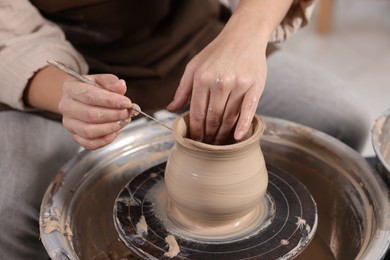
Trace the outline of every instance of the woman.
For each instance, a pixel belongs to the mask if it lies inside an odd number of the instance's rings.
[[[166,107],[171,111],[177,111],[188,103],[190,112],[190,134],[193,139],[210,143],[221,144],[229,132],[234,131],[235,140],[240,140],[247,130],[254,113],[285,118],[314,127],[337,137],[354,147],[360,147],[366,133],[366,124],[357,107],[343,91],[342,84],[315,68],[277,50],[271,43],[281,41],[307,23],[313,4],[311,0],[254,0],[226,1],[233,13],[226,23],[222,5],[217,0],[149,0],[145,1],[113,0],[55,1],[45,0],[5,0],[0,6],[0,75],[3,80],[0,101],[15,110],[0,113],[1,142],[0,227],[2,231],[0,238],[0,259],[31,259],[48,258],[39,240],[38,215],[40,203],[47,186],[60,167],[78,150],[78,144],[87,149],[97,149],[114,141],[121,128],[131,120],[133,101],[144,110],[154,110]],[[57,60],[101,85],[101,89],[79,82],[45,63],[49,59]],[[36,113],[49,113],[62,116],[62,125]],[[75,142],[71,142],[69,132]]]

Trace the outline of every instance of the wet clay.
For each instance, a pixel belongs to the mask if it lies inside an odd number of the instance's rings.
[[[170,235],[168,235],[165,239],[169,246],[169,250],[164,255],[168,257],[172,258],[176,256],[180,253],[180,248],[174,236]]]
[[[148,232],[147,229],[148,229],[148,225],[147,224],[144,216],[142,215],[140,220],[137,224],[136,226],[137,234],[138,234],[146,236]]]
[[[263,122],[257,115],[253,120],[249,136],[244,141],[226,145],[212,145],[199,142],[187,138],[188,128],[188,115],[186,112],[173,123],[173,134],[176,142],[168,159],[165,174],[165,182],[170,202],[169,209],[172,217],[186,229],[201,235],[217,236],[241,230],[263,215],[261,203],[267,188],[268,176],[263,156],[259,144],[264,128]]]
[[[265,196],[249,213],[241,217],[235,218],[234,221],[229,219],[225,220],[202,219],[185,215],[174,206],[169,198],[165,184],[154,186],[148,193],[148,200],[155,205],[155,213],[168,231],[176,236],[191,240],[204,241],[231,241],[255,235],[269,226],[275,214],[275,207],[272,200],[269,196]]]
[[[53,214],[52,214],[40,219],[40,224],[43,228],[44,233],[50,233],[56,231],[58,231],[64,235],[69,241],[72,239],[73,235],[72,230],[71,232],[70,226],[68,222],[65,222],[65,225],[62,224],[62,214],[60,209],[58,208],[54,208],[54,210]]]

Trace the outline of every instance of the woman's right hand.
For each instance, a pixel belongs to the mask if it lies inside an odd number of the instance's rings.
[[[99,84],[103,89],[88,84],[82,83],[77,80],[70,77],[63,82],[62,95],[58,107],[63,116],[63,124],[66,129],[70,131],[74,140],[86,149],[98,149],[114,141],[121,129],[131,121],[131,117],[137,114],[131,108],[133,103],[124,95],[126,91],[126,82],[111,74],[98,74],[96,75],[86,75],[87,78]]]

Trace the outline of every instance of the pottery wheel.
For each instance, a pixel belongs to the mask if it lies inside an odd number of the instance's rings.
[[[115,226],[122,241],[136,256],[147,259],[164,258],[172,246],[165,240],[169,236],[175,239],[180,250],[176,257],[182,258],[197,259],[236,259],[250,258],[275,259],[282,257],[286,259],[292,258],[301,253],[313,238],[317,225],[317,211],[315,202],[305,186],[294,177],[275,167],[268,165],[269,182],[266,197],[272,205],[272,213],[265,224],[258,225],[258,230],[252,230],[250,234],[246,234],[239,238],[209,241],[182,235],[165,227],[157,212],[152,190],[157,186],[163,184],[164,178],[165,163],[161,163],[140,174],[133,179],[123,188],[115,202],[114,211]]]

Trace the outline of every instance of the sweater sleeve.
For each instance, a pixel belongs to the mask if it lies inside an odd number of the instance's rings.
[[[31,77],[39,70],[47,66],[47,59],[57,60],[73,69],[79,73],[86,74],[88,70],[87,64],[83,58],[72,46],[65,38],[64,34],[60,28],[42,17],[36,8],[28,0],[3,0],[0,4],[0,78],[2,79],[0,89],[0,102],[19,110],[30,110],[23,102],[23,97],[24,91]]]
[[[280,42],[284,41],[293,34],[301,28],[307,25],[312,14],[314,6],[315,0],[294,0],[291,6],[286,15],[279,25],[275,29],[272,34],[269,40],[271,42]],[[220,0],[220,2],[228,7],[229,7],[233,12],[238,4],[239,0]]]

